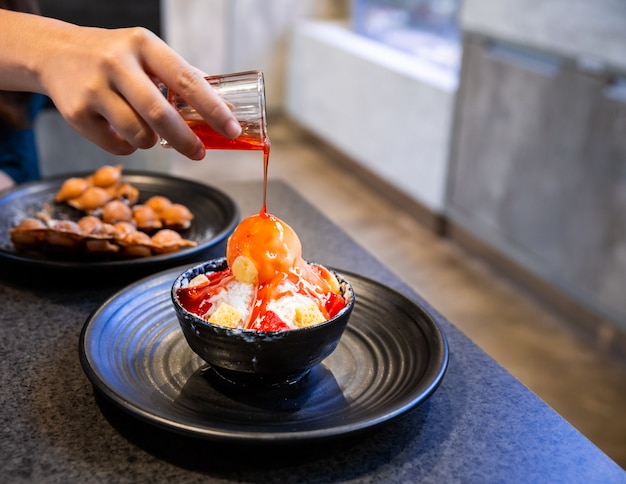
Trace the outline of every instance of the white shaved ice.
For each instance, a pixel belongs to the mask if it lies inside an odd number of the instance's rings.
[[[277,300],[270,301],[267,306],[267,309],[272,311],[278,315],[278,317],[292,328],[295,328],[294,321],[296,318],[296,309],[310,306],[316,304],[308,297],[301,294],[296,294],[292,295],[284,296]]]
[[[250,312],[250,308],[255,291],[255,286],[252,284],[241,282],[234,280],[216,294],[212,296],[209,300],[212,305],[203,318],[207,320],[217,309],[221,303],[225,303],[237,309],[241,314],[244,321],[249,317]]]

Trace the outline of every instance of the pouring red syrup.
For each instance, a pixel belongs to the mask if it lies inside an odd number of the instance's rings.
[[[263,331],[278,331],[290,328],[275,312],[267,309],[268,303],[286,295],[303,294],[316,302],[319,310],[326,320],[331,319],[345,307],[346,303],[340,294],[336,279],[325,267],[308,264],[302,257],[302,249],[300,241],[294,230],[281,220],[267,212],[267,189],[270,143],[268,137],[263,140],[247,135],[245,129],[237,139],[228,139],[220,135],[206,124],[188,121],[189,125],[202,141],[207,149],[264,150],[263,176],[263,203],[259,214],[247,218],[240,222],[228,241],[226,256],[229,267],[223,271],[207,274],[208,283],[179,289],[178,296],[183,307],[201,317],[211,308],[209,297],[239,277],[232,270],[240,256],[253,263],[256,273],[256,291],[250,315],[243,328]]]

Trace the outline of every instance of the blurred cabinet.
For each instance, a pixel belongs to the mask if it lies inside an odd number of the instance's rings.
[[[602,71],[588,72],[571,59],[564,59],[492,42],[479,36],[468,36],[465,41],[463,66],[459,91],[446,208],[449,219],[548,283],[555,286],[596,313],[626,328],[626,94],[619,76]]]

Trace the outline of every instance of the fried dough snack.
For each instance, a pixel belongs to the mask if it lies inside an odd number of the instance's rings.
[[[32,250],[44,252],[97,256],[114,256],[122,258],[144,257],[174,252],[186,247],[194,247],[198,243],[183,238],[179,233],[170,229],[161,229],[151,236],[139,230],[130,222],[119,222],[115,224],[106,223],[94,216],[89,215],[82,218],[77,222],[49,218],[43,213],[36,218],[26,218],[9,231],[11,240],[16,250]]]
[[[130,184],[121,182],[122,165],[113,166],[105,165],[96,170],[93,174],[83,178],[72,177],[65,181],[55,196],[55,202],[64,203],[89,214],[100,215],[105,222],[112,223],[116,221],[132,221],[139,229],[149,231],[165,228],[176,230],[188,229],[194,216],[187,207],[181,204],[174,203],[164,196],[153,196],[142,205],[136,205],[139,198],[139,190]]]
[[[67,204],[84,213],[83,217],[77,221],[55,219],[43,211],[34,218],[25,218],[9,232],[11,240],[16,250],[27,250],[43,252],[120,257],[120,258],[139,257],[168,253],[198,245],[193,241],[185,239],[176,231],[190,228],[193,215],[186,206],[174,203],[164,196],[153,196],[143,204],[138,204],[139,190],[130,184],[121,182],[122,165],[112,166],[106,165],[84,178],[73,177],[67,179],[55,195],[55,202]]]

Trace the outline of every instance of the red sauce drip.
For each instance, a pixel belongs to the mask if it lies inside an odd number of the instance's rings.
[[[271,147],[269,138],[266,138],[263,149],[264,153],[264,169],[263,173],[264,177],[263,190],[263,201],[262,205],[261,214],[267,213],[267,189],[268,173],[269,161],[270,147]]]

